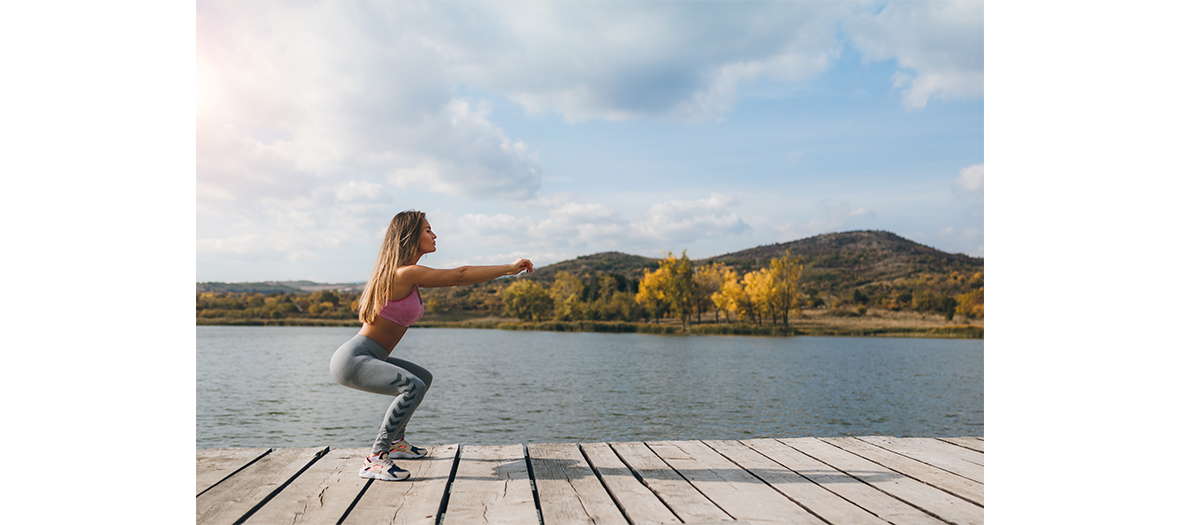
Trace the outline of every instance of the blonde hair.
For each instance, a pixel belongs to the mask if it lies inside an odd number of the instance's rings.
[[[391,300],[397,268],[418,256],[420,234],[425,214],[419,211],[409,210],[397,214],[392,220],[387,230],[377,259],[368,282],[359,300],[359,319],[365,323],[373,323],[386,302]]]

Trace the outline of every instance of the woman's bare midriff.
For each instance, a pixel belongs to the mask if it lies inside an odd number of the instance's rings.
[[[372,324],[368,323],[363,324],[360,334],[373,340],[379,344],[386,350],[387,354],[390,353],[407,331],[407,327],[404,327],[382,317],[377,317],[376,321]]]

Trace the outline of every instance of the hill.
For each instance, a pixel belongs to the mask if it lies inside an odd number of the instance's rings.
[[[595,275],[600,273],[620,275],[632,281],[642,279],[645,270],[656,270],[659,265],[659,259],[621,253],[613,251],[584,256],[538,268],[534,272],[530,277],[543,281],[551,281],[559,271],[567,271],[575,275]]]
[[[805,271],[802,281],[819,289],[836,292],[871,284],[886,285],[925,274],[945,276],[956,272],[968,276],[984,270],[984,259],[960,254],[952,254],[923,245],[886,231],[852,231],[819,235],[790,242],[761,246],[697,261],[703,264],[721,262],[739,269],[739,273],[762,268],[769,264],[770,259],[783,256],[785,249],[804,260]]]
[[[889,285],[924,274],[946,276],[955,272],[968,276],[984,270],[984,259],[960,254],[951,254],[910,240],[887,231],[851,231],[825,234],[788,242],[761,246],[708,258],[694,260],[694,265],[721,262],[738,270],[739,274],[766,267],[772,258],[782,257],[786,249],[804,260],[805,270],[802,282],[814,289],[837,294],[868,285]],[[611,274],[621,277],[634,289],[646,270],[658,269],[659,259],[612,251],[583,256],[538,268],[527,278],[545,282],[551,282],[558,272],[565,271],[581,277],[603,274]],[[360,293],[365,283],[326,284],[309,281],[268,281],[252,283],[197,283],[197,292],[297,293],[330,290]]]
[[[327,284],[304,281],[277,281],[234,283],[208,282],[196,284],[196,293],[210,292],[219,293],[225,292],[244,293],[261,293],[265,294],[314,292],[325,290],[337,290],[347,292],[358,292],[363,291],[365,282],[355,283]]]

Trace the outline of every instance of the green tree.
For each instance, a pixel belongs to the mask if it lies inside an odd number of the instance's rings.
[[[506,314],[524,320],[541,321],[553,307],[553,300],[543,286],[531,280],[518,280],[501,291]]]

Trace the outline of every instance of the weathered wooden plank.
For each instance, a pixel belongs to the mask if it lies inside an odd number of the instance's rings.
[[[499,523],[512,524],[539,523],[523,448],[521,445],[463,447],[455,479],[452,485],[444,521],[451,523]]]
[[[732,521],[732,517],[712,502],[643,443],[639,442],[612,442],[611,446],[618,455],[669,508],[679,518],[686,523],[700,523]]]
[[[806,523],[816,525],[824,525],[824,522],[756,477],[699,441],[657,441],[647,443],[649,448],[733,518],[754,523],[777,522]]]
[[[268,448],[222,448],[222,449],[196,450],[196,494],[199,494],[236,471],[263,455],[273,450]]]
[[[332,449],[300,475],[245,522],[252,525],[308,524],[316,523],[337,523],[364,488],[368,481],[357,474],[369,448]]]
[[[856,438],[823,438],[823,440],[880,465],[951,493],[980,505],[984,505],[984,484],[959,476],[923,462]]]
[[[234,523],[292,479],[299,471],[327,452],[327,447],[322,448],[292,449],[281,449],[270,452],[236,474],[212,487],[196,498],[196,524]]]
[[[981,438],[965,437],[946,437],[942,438],[936,438],[942,441],[982,453],[984,453],[984,443]]]
[[[677,524],[682,523],[656,495],[639,480],[606,443],[587,443],[580,446],[590,464],[594,469],[629,521],[634,525],[656,525]]]
[[[543,522],[551,523],[627,525],[627,521],[587,462],[576,443],[559,444],[529,444],[527,448]]]
[[[887,525],[888,523],[869,512],[855,505],[795,472],[777,463],[741,442],[733,441],[705,441],[704,443],[780,492],[829,523],[844,524]]]
[[[860,438],[850,438],[861,440],[891,451],[934,466],[980,483],[984,482],[983,454],[965,449],[931,438],[900,438],[881,436],[867,436]]]
[[[817,484],[884,520],[897,525],[946,525],[943,521],[937,519],[915,507],[897,499],[829,465],[786,445],[795,440],[752,439],[741,442],[778,463],[802,475]],[[874,476],[885,479],[902,476],[892,472],[880,472]]]
[[[459,448],[457,444],[428,447],[427,457],[413,460],[405,459],[395,460],[397,465],[411,473],[410,477],[403,481],[372,481],[347,517],[343,524],[404,524],[431,525],[435,524]],[[363,461],[356,462],[353,475],[358,477]]]
[[[906,438],[924,447],[928,446],[932,449],[938,451],[942,454],[954,457],[981,466],[985,466],[985,456],[983,452],[969,449],[935,438]]]
[[[983,523],[983,507],[906,476],[898,475],[893,471],[822,440],[815,438],[799,438],[784,441],[794,448],[847,473],[871,485],[876,488],[948,522],[967,525]]]

